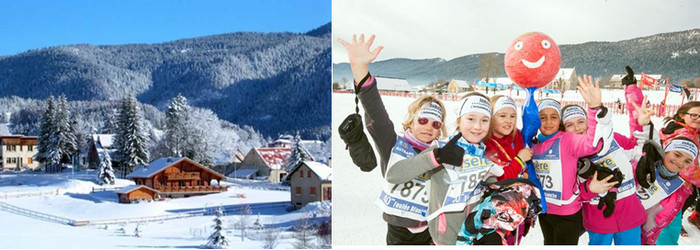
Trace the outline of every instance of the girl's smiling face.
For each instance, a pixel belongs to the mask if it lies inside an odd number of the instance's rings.
[[[517,121],[516,112],[513,108],[503,108],[494,114],[493,119],[493,123],[492,134],[498,138],[502,138],[503,136],[511,134],[515,128],[516,122]]]
[[[479,143],[487,136],[489,128],[490,122],[490,116],[480,113],[474,113],[468,113],[458,118],[459,131],[461,132],[463,137],[470,143]]]
[[[692,165],[694,158],[686,152],[678,151],[671,151],[667,152],[663,160],[664,165],[667,170],[674,173],[679,172]]]
[[[546,108],[539,112],[539,115],[541,122],[540,132],[546,136],[551,135],[555,133],[559,130],[560,119],[560,115],[555,109],[551,108]]]

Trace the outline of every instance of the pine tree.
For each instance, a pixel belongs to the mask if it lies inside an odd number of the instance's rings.
[[[67,107],[66,99],[65,95],[61,95],[56,106],[53,118],[53,122],[51,125],[51,130],[46,157],[48,158],[48,162],[53,165],[58,164],[69,163],[73,155],[77,150],[77,141],[75,135],[75,130],[71,126],[70,113]]]
[[[97,179],[99,184],[108,184],[113,185],[115,182],[115,176],[114,171],[112,167],[111,158],[109,155],[109,153],[105,151],[99,166],[98,175]]]
[[[301,138],[298,130],[295,136],[291,146],[291,152],[287,160],[287,164],[285,168],[287,172],[291,172],[295,166],[296,166],[304,160],[310,158],[309,154],[303,146]]]
[[[117,131],[117,123],[116,125],[117,120],[116,109],[112,109],[107,113],[107,118],[104,122],[104,124],[101,130],[102,135],[103,134],[115,134]]]
[[[52,163],[49,162],[48,153],[50,145],[50,141],[53,133],[52,129],[53,129],[54,118],[55,114],[54,97],[50,96],[46,101],[46,107],[43,115],[41,119],[40,130],[38,140],[37,153],[35,157],[35,160],[43,164],[47,173],[52,171],[51,167]]]
[[[130,95],[122,100],[121,108],[119,112],[118,129],[115,139],[116,151],[119,157],[120,167],[122,174],[122,178],[126,178],[126,176],[133,171],[136,165],[143,165],[148,163],[149,159],[149,154],[146,143],[147,139],[143,132],[140,110],[134,97]]]
[[[214,231],[209,237],[209,241],[206,245],[207,248],[217,249],[226,248],[229,243],[223,231],[222,233],[224,223],[223,218],[223,212],[221,207],[219,207],[216,212],[216,216],[214,219],[214,223],[215,223],[213,227]]]
[[[165,139],[167,147],[170,149],[173,156],[184,156],[184,153],[188,136],[194,136],[192,135],[188,135],[188,128],[190,117],[190,108],[187,104],[187,99],[179,93],[175,98],[172,99],[168,106],[166,114],[166,120]]]

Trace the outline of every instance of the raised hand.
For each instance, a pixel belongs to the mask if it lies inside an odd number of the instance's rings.
[[[581,95],[589,106],[590,107],[597,107],[601,105],[601,95],[602,97],[601,91],[599,87],[599,80],[596,80],[595,85],[593,85],[593,81],[592,76],[584,75],[582,80],[580,76],[578,77],[579,85],[577,88]]]
[[[446,163],[455,166],[461,166],[465,152],[463,148],[455,144],[462,136],[461,132],[456,135],[445,145],[441,148],[435,148],[433,152],[437,162],[441,164]]]
[[[618,181],[608,182],[610,180],[615,176],[611,175],[601,180],[598,180],[598,172],[596,171],[593,176],[590,183],[589,184],[589,190],[594,193],[604,193],[619,183]]]
[[[368,64],[374,61],[383,48],[383,46],[379,46],[370,52],[370,48],[375,38],[375,35],[370,36],[370,37],[366,42],[364,34],[360,34],[359,41],[356,35],[353,35],[352,40],[350,43],[340,38],[337,38],[337,41],[343,45],[346,49],[353,74],[355,81],[358,82],[369,72],[367,68]]]
[[[639,125],[644,126],[650,123],[653,112],[648,106],[648,96],[645,95],[643,100],[642,102],[642,106],[640,107],[633,102],[628,100],[629,103],[632,103],[633,106],[637,112],[638,115],[637,120]]]

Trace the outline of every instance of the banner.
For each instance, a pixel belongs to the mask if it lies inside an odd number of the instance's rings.
[[[641,77],[641,81],[643,84],[648,86],[653,87],[657,80],[647,75],[645,75],[642,71]]]
[[[671,84],[669,84],[668,87],[669,91],[675,93],[681,93],[682,89],[682,86]]]

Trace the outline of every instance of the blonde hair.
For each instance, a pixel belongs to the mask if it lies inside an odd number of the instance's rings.
[[[496,95],[492,97],[491,96],[490,101],[492,112],[492,120],[495,115],[496,111],[495,109],[495,105],[498,99],[502,97],[505,97],[505,95]],[[513,124],[513,129],[511,133],[509,135],[514,137],[516,133],[517,127],[516,129],[517,119],[517,109],[516,111],[516,124]],[[494,133],[493,132],[495,124],[494,122],[490,122],[489,131],[489,136]]]
[[[438,139],[444,138],[447,134],[445,123],[446,115],[446,108],[440,100],[433,96],[424,96],[412,102],[408,107],[408,113],[406,119],[402,124],[404,131],[410,128],[416,116],[419,109],[426,103],[433,103],[431,102],[437,103],[440,107],[443,115],[441,121],[443,125],[439,131]]]
[[[474,91],[466,94],[459,100],[464,101],[467,97],[472,96],[480,96],[485,98],[488,100],[489,100],[488,96],[485,95],[481,93]],[[492,133],[491,128],[492,125],[491,118],[489,120],[489,128],[487,132],[487,134],[482,140],[482,141],[486,140],[490,138]],[[456,119],[456,123],[457,125],[455,131],[459,131],[460,128],[459,127],[461,116]]]

